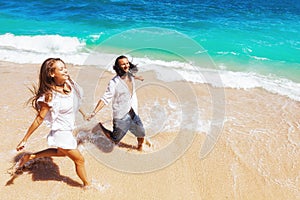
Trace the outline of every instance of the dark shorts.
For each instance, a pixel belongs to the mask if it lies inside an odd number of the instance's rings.
[[[118,143],[126,134],[129,131],[133,134],[138,138],[143,138],[145,135],[145,130],[143,126],[142,122],[139,116],[133,113],[128,113],[121,119],[113,119],[113,132],[111,133],[111,137],[114,142]]]

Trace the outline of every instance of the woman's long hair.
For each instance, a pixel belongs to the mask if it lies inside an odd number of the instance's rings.
[[[114,69],[118,76],[122,77],[126,72],[120,67],[118,61],[119,63],[119,60],[126,58],[128,61],[128,58],[126,56],[122,55],[118,57],[117,57],[114,64],[113,69]],[[129,62],[130,68],[129,66],[129,70],[133,73],[136,73],[138,71],[137,66],[137,65],[132,64],[134,63]]]
[[[42,63],[39,75],[39,80],[38,87],[34,86],[33,85],[33,89],[30,89],[34,96],[29,99],[28,102],[31,102],[32,107],[37,111],[39,111],[39,109],[37,105],[37,99],[44,95],[45,95],[45,100],[46,102],[50,102],[52,98],[52,91],[55,85],[54,79],[51,76],[55,69],[54,64],[58,61],[59,61],[65,64],[64,61],[59,58],[48,58]]]

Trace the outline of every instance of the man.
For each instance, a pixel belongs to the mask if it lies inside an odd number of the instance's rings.
[[[115,63],[113,67],[117,75],[111,79],[105,92],[101,99],[98,102],[94,110],[88,118],[89,121],[93,117],[106,105],[112,102],[113,116],[113,131],[104,131],[107,136],[115,143],[118,144],[128,131],[128,130],[137,137],[138,144],[137,149],[141,152],[144,140],[145,134],[145,130],[141,120],[137,113],[138,113],[138,103],[137,98],[135,92],[135,88],[134,75],[130,72],[137,69],[135,65],[128,61],[127,57],[122,55],[115,59]]]

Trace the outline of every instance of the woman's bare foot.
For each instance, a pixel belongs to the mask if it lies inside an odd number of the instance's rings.
[[[30,160],[31,154],[27,153],[25,154],[24,154],[16,164],[16,169],[19,169],[23,167],[25,163],[26,163]]]
[[[93,188],[92,184],[85,184],[87,185],[83,185],[82,188],[84,191],[89,190]]]

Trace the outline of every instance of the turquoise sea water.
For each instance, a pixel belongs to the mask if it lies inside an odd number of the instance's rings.
[[[19,2],[14,0],[6,1],[1,0],[0,5],[0,60],[22,63],[41,63],[45,57],[54,56],[62,57],[68,62],[79,64],[84,62],[88,54],[96,52],[104,54],[108,53],[119,54],[127,51],[144,60],[137,60],[171,67],[175,65],[185,68],[181,62],[193,60],[192,65],[198,68],[211,68],[203,58],[209,56],[215,64],[215,68],[220,71],[224,86],[241,88],[262,87],[270,91],[288,96],[300,101],[300,93],[299,89],[300,79],[300,0],[249,1],[225,0],[206,1],[190,0],[173,1],[169,0],[157,1],[153,0],[147,1],[108,0],[102,1],[88,0],[84,2],[74,1],[58,1],[48,0]],[[236,77],[243,80],[238,82]],[[188,79],[193,79],[192,74]]]

